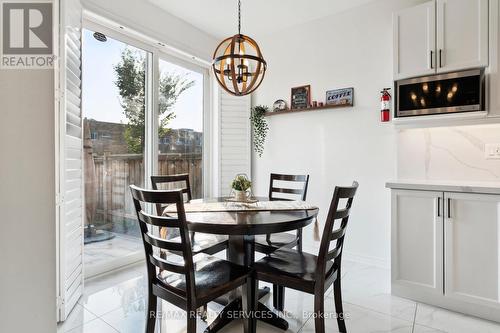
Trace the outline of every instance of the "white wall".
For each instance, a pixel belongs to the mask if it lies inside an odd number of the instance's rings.
[[[379,93],[382,87],[392,87],[392,11],[424,2],[419,0],[379,0],[366,5],[262,38],[259,42],[269,66],[264,83],[254,95],[253,105],[263,104],[271,106],[276,99],[290,100],[290,87],[311,84],[313,100],[324,101],[324,90],[354,86],[355,107],[351,109],[336,109],[274,116],[268,118],[270,129],[263,157],[253,156],[253,173],[257,194],[266,195],[270,172],[295,173],[310,173],[311,179],[308,200],[320,206],[320,221],[324,221],[334,186],[338,184],[348,184],[355,179],[360,183],[359,195],[355,203],[346,244],[346,255],[359,260],[388,265],[390,257],[390,192],[383,187],[386,181],[397,177],[403,179],[455,181],[488,181],[500,179],[500,160],[485,160],[484,155],[485,143],[500,143],[500,125],[493,125],[397,130],[390,124],[380,124],[379,119]],[[313,230],[311,226],[305,233],[306,247],[314,251],[319,243],[313,240]]]
[[[266,194],[270,172],[291,173],[307,173],[311,175],[308,200],[320,206],[321,231],[335,185],[349,185],[354,179],[360,183],[359,195],[356,200],[346,242],[346,255],[356,256],[360,259],[388,265],[390,254],[390,192],[383,187],[386,181],[395,177],[396,159],[395,131],[391,124],[380,124],[380,89],[392,86],[392,12],[400,8],[424,1],[385,0],[379,1],[272,35],[258,41],[269,66],[264,82],[254,95],[253,105],[264,104],[271,106],[276,99],[290,100],[290,87],[311,84],[313,100],[324,101],[326,90],[354,86],[354,108],[335,109],[268,117],[270,130],[262,159],[254,155],[253,172],[257,193]],[[313,248],[318,245],[313,239],[313,230],[311,226],[304,232],[306,247]]]
[[[53,70],[0,70],[0,151],[1,155],[0,170],[0,304],[0,332],[29,332],[52,333],[56,332],[56,239],[55,216],[55,176],[54,107]]]
[[[146,0],[81,0],[84,8],[99,15],[142,33],[147,36],[168,44],[170,46],[178,49],[207,61],[211,61],[213,52],[218,44],[217,39],[198,29],[192,25],[170,14]]]

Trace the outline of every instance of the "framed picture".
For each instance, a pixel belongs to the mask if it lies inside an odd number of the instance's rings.
[[[307,86],[303,86],[292,88],[291,91],[291,103],[290,107],[291,109],[295,109],[306,108],[310,106],[311,102],[311,96],[310,85],[305,85]]]
[[[354,88],[346,88],[342,89],[330,90],[326,92],[326,104],[329,105],[348,105],[352,106],[353,104],[353,100]]]

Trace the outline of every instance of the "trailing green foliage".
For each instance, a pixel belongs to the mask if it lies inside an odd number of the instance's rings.
[[[261,157],[263,153],[265,141],[267,134],[268,130],[268,126],[267,122],[265,118],[265,113],[269,111],[269,108],[266,106],[259,106],[261,105],[253,107],[250,119],[252,124],[253,136],[253,141],[254,151]]]

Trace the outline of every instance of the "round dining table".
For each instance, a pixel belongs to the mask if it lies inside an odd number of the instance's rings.
[[[292,231],[302,228],[310,224],[317,218],[318,208],[310,206],[306,209],[302,209],[256,210],[247,210],[242,206],[241,210],[237,210],[233,207],[225,211],[202,211],[190,212],[186,209],[186,218],[189,231],[211,234],[228,235],[227,260],[248,267],[252,267],[255,260],[255,236]],[[224,308],[207,328],[204,333],[216,332],[236,318],[234,314],[242,310],[241,294],[232,293],[218,303],[225,304]],[[288,322],[258,301],[257,311],[264,314],[256,318],[283,330],[288,330]],[[256,301],[269,292],[269,288],[261,289],[256,288],[253,294]],[[223,198],[201,199],[203,203],[214,202],[221,202],[227,200]],[[270,200],[267,198],[256,198],[262,203]]]

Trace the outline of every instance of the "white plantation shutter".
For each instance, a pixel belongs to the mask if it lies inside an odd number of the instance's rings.
[[[83,162],[82,154],[83,144],[81,98],[81,63],[81,48],[82,8],[79,0],[60,1],[60,46],[59,89],[60,93],[59,134],[59,227],[58,306],[58,318],[60,322],[65,320],[83,293],[83,209],[84,205]]]
[[[240,173],[244,173],[251,177],[251,151],[250,114],[251,103],[250,96],[237,97],[229,94],[221,89],[219,96],[219,108],[220,112],[219,123],[219,189],[219,195],[228,195],[230,191],[230,184],[235,175]]]

